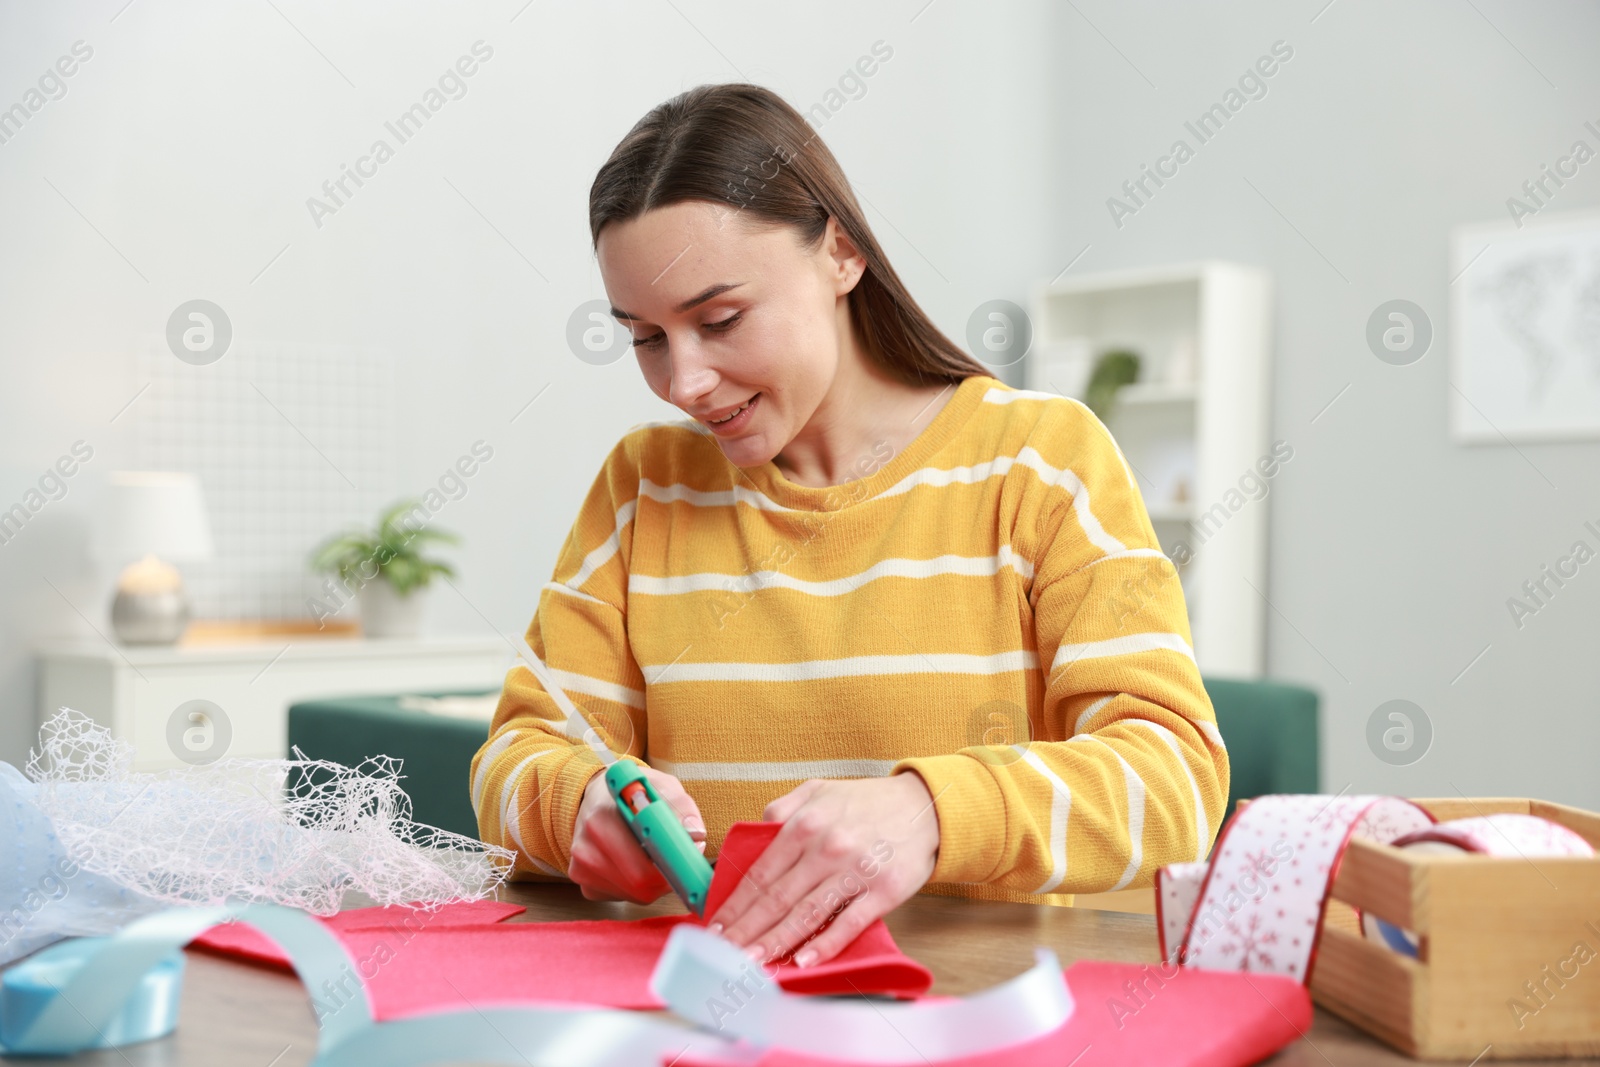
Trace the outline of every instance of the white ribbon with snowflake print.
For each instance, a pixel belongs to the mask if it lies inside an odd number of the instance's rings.
[[[1408,800],[1387,796],[1268,795],[1254,799],[1226,824],[1208,863],[1174,864],[1157,871],[1157,918],[1163,960],[1201,969],[1266,972],[1309,982],[1323,912],[1340,859],[1350,839],[1359,837],[1383,844],[1434,824],[1433,816]]]

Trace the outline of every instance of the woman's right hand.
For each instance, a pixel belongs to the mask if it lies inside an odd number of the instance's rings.
[[[568,876],[579,885],[586,900],[625,900],[642,904],[654,902],[671,888],[640,846],[623,819],[605,783],[603,771],[595,773],[586,786],[575,823]],[[670,803],[703,853],[705,846],[705,826],[697,806],[676,777],[647,767],[644,772],[662,802]]]

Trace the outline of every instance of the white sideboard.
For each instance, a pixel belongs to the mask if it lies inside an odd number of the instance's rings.
[[[154,770],[196,762],[179,756],[169,741],[169,727],[178,709],[192,700],[210,701],[226,716],[226,724],[181,722],[182,731],[200,730],[188,738],[204,747],[208,759],[221,756],[282,757],[287,755],[287,709],[293,703],[316,697],[500,688],[516,656],[506,638],[387,639],[337,638],[283,639],[253,643],[158,647],[115,646],[99,640],[67,641],[39,649],[39,722],[66,706],[84,713],[134,745],[136,770]],[[207,731],[221,728],[230,736],[225,752],[215,752]]]

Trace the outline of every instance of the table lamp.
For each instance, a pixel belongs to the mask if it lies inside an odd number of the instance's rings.
[[[118,639],[125,644],[170,645],[177,641],[189,622],[189,603],[180,574],[171,562],[209,558],[213,553],[212,537],[198,477],[185,472],[115,471],[110,474],[110,508],[97,538],[100,556],[118,565],[133,557],[120,574],[111,609],[112,627]]]

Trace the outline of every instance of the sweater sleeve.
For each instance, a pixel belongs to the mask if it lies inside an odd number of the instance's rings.
[[[902,760],[893,773],[916,771],[933,795],[942,835],[932,882],[980,883],[1031,893],[1091,893],[1150,885],[1159,865],[1205,858],[1223,815],[1229,777],[1227,755],[1193,653],[1184,597],[1175,567],[1161,550],[1133,477],[1110,435],[1088,409],[1074,401],[1057,427],[1024,452],[1032,472],[1017,472],[1048,483],[1034,523],[1019,521],[1016,546],[1036,564],[1029,594],[1037,658],[1045,683],[1042,706],[1030,713],[1030,741],[1014,746],[972,746],[951,754]]]
[[[587,783],[604,768],[585,737],[593,729],[615,754],[641,762],[646,731],[644,679],[630,651],[626,622],[627,591],[633,520],[639,484],[638,472],[625,437],[611,452],[588,493],[562,549],[550,581],[541,588],[537,608],[526,632],[527,641],[584,717],[585,723],[570,722],[525,664],[509,670],[487,737],[471,763],[470,793],[482,840],[516,852],[515,875],[526,879],[566,878],[576,817]]]

